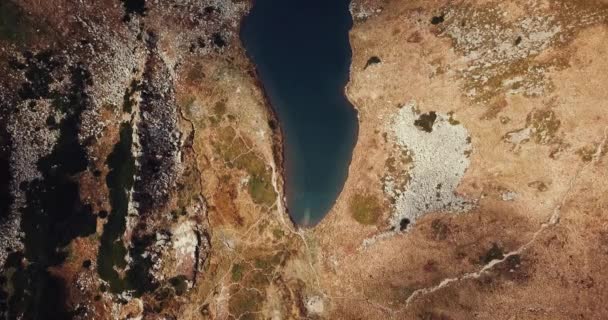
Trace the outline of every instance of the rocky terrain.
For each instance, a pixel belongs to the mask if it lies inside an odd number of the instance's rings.
[[[253,3],[235,0],[149,0],[51,1],[13,0],[0,2],[0,316],[7,319],[596,319],[608,318],[608,279],[602,271],[608,267],[607,169],[608,163],[608,93],[604,88],[608,80],[608,2],[591,0],[435,1],[355,0],[350,4],[354,23],[350,36],[353,53],[350,80],[345,93],[359,113],[359,135],[346,183],[332,211],[315,228],[301,229],[291,224],[284,201],[281,130],[238,38],[240,22]]]
[[[240,21],[251,5],[246,2],[200,1],[108,1],[85,4],[78,1],[11,1],[2,3],[0,26],[2,85],[0,92],[2,111],[2,236],[0,313],[8,319],[148,319],[252,318],[260,316],[303,317],[304,276],[310,271],[296,262],[302,254],[302,240],[287,218],[282,201],[280,133],[237,36]]]
[[[325,294],[333,296],[331,318],[457,319],[598,319],[606,317],[607,280],[602,271],[608,263],[606,252],[606,178],[608,143],[608,119],[605,113],[608,97],[603,89],[607,68],[603,54],[608,48],[608,3],[600,1],[355,1],[350,5],[355,23],[350,35],[353,57],[347,95],[360,114],[360,133],[346,185],[332,212],[312,231],[320,246],[319,266]]]

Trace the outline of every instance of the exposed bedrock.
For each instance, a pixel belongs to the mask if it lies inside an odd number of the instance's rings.
[[[141,120],[138,127],[139,139],[141,146],[141,153],[138,158],[139,165],[135,188],[134,200],[138,202],[140,214],[145,214],[154,208],[159,208],[168,200],[170,189],[174,186],[179,173],[179,155],[180,133],[177,127],[178,111],[175,102],[175,94],[171,76],[167,67],[153,46],[144,70],[142,88],[142,101],[140,105],[140,114]],[[149,42],[155,42],[155,38],[152,34]]]

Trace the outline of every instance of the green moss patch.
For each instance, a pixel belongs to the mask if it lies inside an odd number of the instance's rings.
[[[226,106],[226,102],[224,101],[219,101],[217,102],[216,102],[213,108],[213,111],[216,116],[220,118],[225,114],[227,109]]]
[[[232,266],[231,275],[232,282],[239,284],[232,287],[229,305],[229,309],[231,314],[240,319],[256,319],[255,315],[261,310],[266,298],[264,293],[273,279],[276,268],[283,265],[290,255],[290,251],[281,250],[274,254],[268,254],[262,253]]]
[[[271,183],[270,184],[269,174],[264,176],[253,176],[249,181],[248,190],[252,198],[255,203],[264,205],[268,207],[271,207],[276,199],[276,194]]]
[[[546,144],[551,143],[557,141],[555,136],[561,124],[561,122],[557,117],[554,111],[546,109],[541,110],[536,110],[532,112],[527,116],[526,121],[526,127],[532,128],[533,130],[531,134],[532,139],[537,143],[542,144]]]
[[[592,161],[596,151],[596,147],[590,145],[579,148],[575,153],[581,158],[582,162],[590,162]]]
[[[252,199],[255,203],[269,207],[273,205],[276,199],[276,193],[272,184],[272,176],[270,168],[267,166],[262,157],[248,147],[251,143],[247,141],[242,137],[238,136],[236,130],[231,127],[224,127],[219,129],[217,138],[213,143],[215,152],[219,154],[227,166],[243,170],[247,172],[250,178],[248,184],[248,191]]]
[[[284,234],[283,230],[276,228],[275,227],[272,231],[274,237],[279,240],[283,238],[285,236],[285,232]]]
[[[232,281],[238,282],[239,281],[243,278],[244,267],[240,264],[235,264],[232,266],[231,273],[231,277]]]
[[[350,209],[352,217],[358,222],[365,225],[373,225],[377,223],[381,215],[382,211],[382,207],[378,198],[372,195],[361,195],[357,194],[351,198],[350,203]]]
[[[393,194],[386,193],[392,204],[396,201],[395,192],[401,192],[405,191],[407,184],[412,180],[409,172],[413,167],[413,160],[412,153],[406,148],[391,149],[391,153],[385,162],[385,171],[386,173],[381,179],[385,187],[390,184]]]

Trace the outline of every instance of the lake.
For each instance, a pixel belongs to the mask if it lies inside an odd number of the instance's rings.
[[[344,88],[348,80],[351,54],[348,32],[352,25],[348,0],[294,0],[290,1],[268,0],[255,0],[253,8],[243,22],[241,29],[241,40],[255,65],[266,94],[278,117],[284,136],[285,178],[288,211],[293,221],[300,225],[313,225],[319,222],[332,207],[344,184],[357,136],[358,126],[356,111],[344,95]]]

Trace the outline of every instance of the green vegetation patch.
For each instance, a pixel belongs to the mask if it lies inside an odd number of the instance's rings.
[[[379,200],[376,196],[370,195],[363,195],[357,194],[351,198],[350,205],[350,210],[353,218],[358,222],[365,225],[373,225],[377,223],[381,215],[382,211],[382,207]]]
[[[236,263],[238,264],[234,264],[231,269],[231,277],[232,281],[238,282],[239,281],[243,278],[244,267],[240,264]]]
[[[212,145],[213,145],[215,153],[219,154],[229,167],[233,167],[235,159],[246,152],[247,148],[244,143],[241,139],[237,138],[235,129],[231,127],[222,127],[217,130],[217,139],[213,141]]]
[[[231,277],[232,281],[240,284],[233,287],[229,303],[229,307],[230,313],[240,319],[256,319],[255,314],[261,310],[265,297],[262,293],[265,292],[271,281],[271,278],[276,266],[280,265],[288,255],[287,253],[276,253],[278,254],[257,257],[247,261],[233,265],[231,271],[232,275]]]
[[[216,127],[220,125],[221,124],[223,119],[227,112],[226,100],[220,100],[214,104],[210,111],[211,111],[209,115],[208,119],[212,127]],[[220,128],[220,130],[225,130],[230,127],[223,127],[225,128]]]
[[[537,190],[541,192],[547,191],[548,189],[548,185],[541,181],[534,181],[529,183],[528,182],[528,186]]]
[[[267,288],[270,284],[278,267],[282,267],[292,254],[289,250],[279,250],[273,254],[265,253],[258,253],[253,256],[232,265],[231,270],[231,281],[239,286],[233,286],[229,306],[231,313],[237,317],[248,318],[252,317],[254,313],[258,312],[261,308],[265,297],[261,293],[265,292]]]
[[[526,127],[534,128],[531,134],[532,139],[537,143],[542,144],[546,144],[554,142],[556,140],[555,136],[561,124],[561,121],[557,117],[554,111],[546,109],[541,110],[536,110],[527,115],[526,122]]]
[[[454,117],[454,113],[455,112],[451,111],[449,112],[448,113],[448,123],[452,125],[459,125],[460,123],[460,121],[456,120]]]
[[[395,193],[399,193],[405,191],[406,187],[411,180],[409,172],[413,167],[413,159],[411,151],[406,148],[399,148],[391,151],[391,154],[385,162],[386,173],[381,180],[385,186],[390,185],[393,192],[388,194],[389,199],[393,204],[396,200]]]
[[[409,168],[413,163],[413,158],[412,153],[408,148],[402,147],[397,150],[393,151],[391,156],[386,160],[385,165],[388,171],[392,174],[397,174]]]
[[[213,111],[216,116],[221,118],[226,112],[227,108],[226,106],[226,102],[222,100],[223,101],[220,101],[216,102],[213,108]]]
[[[279,240],[283,238],[285,235],[284,231],[278,228],[274,228],[272,231],[274,237]]]
[[[276,194],[274,189],[270,181],[270,174],[264,174],[263,176],[253,175],[249,181],[248,186],[248,190],[251,196],[253,201],[257,204],[263,205],[267,207],[271,207],[274,203],[276,199]]]
[[[216,153],[219,154],[228,167],[232,167],[246,171],[250,177],[248,184],[248,191],[254,203],[270,207],[273,205],[276,199],[276,193],[272,184],[272,174],[270,169],[259,155],[249,148],[244,138],[239,136],[234,128],[230,127],[223,127],[218,130],[218,137],[212,144]]]
[[[575,153],[581,158],[582,162],[590,162],[592,161],[596,151],[596,147],[590,145],[579,148]]]

